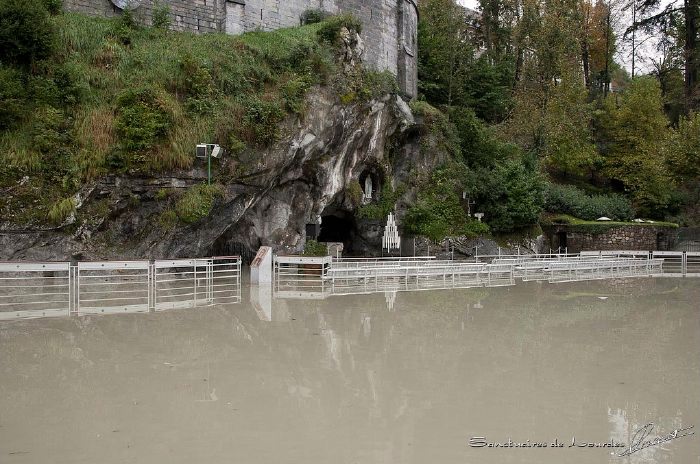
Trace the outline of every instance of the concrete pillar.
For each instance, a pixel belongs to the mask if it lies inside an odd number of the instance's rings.
[[[256,255],[251,264],[251,284],[255,285],[264,284],[270,284],[272,281],[272,251],[271,247],[263,246],[265,247],[260,247]]]

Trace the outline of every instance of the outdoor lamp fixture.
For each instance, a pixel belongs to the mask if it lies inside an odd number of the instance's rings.
[[[223,154],[223,150],[219,145],[215,144],[198,144],[196,147],[196,154],[195,152],[197,158],[207,158],[208,185],[211,185],[211,158],[219,158]]]

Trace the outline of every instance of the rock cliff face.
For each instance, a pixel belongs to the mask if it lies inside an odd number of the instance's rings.
[[[323,217],[326,235],[335,233],[356,244],[357,250],[376,243],[379,227],[371,221],[357,221],[354,216],[362,176],[373,178],[375,191],[380,191],[382,184],[404,181],[412,170],[430,169],[438,161],[421,155],[413,117],[407,104],[398,96],[390,95],[368,102],[342,105],[328,88],[316,88],[308,96],[310,104],[305,117],[287,121],[283,139],[267,150],[248,154],[239,163],[238,174],[229,181],[216,180],[223,184],[223,194],[207,217],[194,224],[165,227],[159,218],[167,206],[161,192],[177,192],[189,186],[206,181],[206,167],[202,162],[190,171],[157,178],[138,178],[131,176],[110,176],[83,188],[76,198],[79,205],[76,215],[61,228],[41,230],[12,230],[12,225],[4,224],[0,230],[0,259],[83,259],[183,257],[235,253],[247,255],[261,245],[269,245],[282,252],[300,251],[305,243],[307,224],[315,224]],[[234,159],[222,160],[221,171],[236,169]]]

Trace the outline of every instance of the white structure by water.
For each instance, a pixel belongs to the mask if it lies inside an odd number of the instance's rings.
[[[391,213],[389,213],[386,226],[384,232],[382,240],[382,248],[390,251],[393,249],[400,249],[400,239],[397,228],[394,215]]]

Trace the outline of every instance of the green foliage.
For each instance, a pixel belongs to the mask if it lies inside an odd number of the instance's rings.
[[[619,98],[611,96],[605,101],[602,109],[598,113],[598,122],[604,159],[604,172],[611,178],[621,182],[632,197],[641,213],[648,216],[657,217],[669,203],[671,191],[670,177],[666,169],[667,143],[672,135],[668,126],[668,121],[663,112],[661,94],[658,82],[649,76],[635,79]]]
[[[544,205],[544,197],[545,181],[536,166],[523,160],[507,160],[496,165],[493,169],[477,171],[478,181],[475,188],[477,205],[477,209],[485,214],[485,220],[494,232],[507,232],[533,224],[537,222]]]
[[[26,103],[26,91],[22,73],[18,70],[0,65],[0,130],[6,130],[16,127],[27,112]]]
[[[310,85],[309,79],[305,76],[298,76],[290,79],[281,86],[281,94],[284,104],[286,110],[292,113],[301,114],[305,108],[306,104],[305,97]]]
[[[76,204],[74,198],[65,198],[55,203],[50,209],[48,213],[48,220],[54,225],[59,225],[63,223],[70,215],[75,213],[76,209]]]
[[[278,140],[280,133],[279,124],[286,114],[279,100],[275,99],[265,100],[255,97],[250,97],[244,100],[244,104],[246,111],[243,121],[243,132],[245,141],[254,145],[262,147],[269,146]]]
[[[179,218],[175,210],[171,209],[166,209],[158,215],[157,219],[157,223],[160,228],[165,231],[171,230],[176,227]]]
[[[47,11],[52,15],[57,15],[62,12],[63,4],[63,0],[42,0],[42,2]]]
[[[168,5],[159,1],[155,1],[153,6],[152,15],[152,24],[154,28],[159,30],[166,31],[169,29],[171,23],[170,18],[170,9]]]
[[[55,40],[54,26],[51,22],[48,9],[42,0],[0,0],[0,63],[28,67],[37,61],[48,58],[54,50]]]
[[[460,201],[460,194],[457,190],[458,184],[453,176],[453,170],[447,166],[434,171],[428,184],[419,190],[417,201],[409,209],[404,219],[404,227],[409,234],[426,236],[435,241],[439,241],[448,236],[464,236],[473,237],[489,233],[489,227],[484,223],[469,219]]]
[[[173,115],[167,102],[167,98],[160,89],[153,87],[143,87],[135,89],[130,89],[121,93],[117,99],[117,109],[116,130],[125,151],[132,155],[136,155],[151,148],[166,137],[173,124]]]
[[[303,25],[309,24],[313,24],[318,23],[324,20],[328,15],[319,9],[308,9],[303,12],[301,16],[301,21]]]
[[[393,211],[398,200],[405,192],[405,186],[399,185],[395,191],[389,182],[386,182],[383,187],[378,201],[363,205],[358,208],[356,216],[359,218],[363,218],[375,220],[379,220],[386,219],[389,213]]]
[[[494,133],[493,128],[487,127],[476,115],[474,111],[468,108],[456,106],[450,107],[448,113],[450,121],[454,127],[460,144],[462,157],[465,163],[472,168],[485,167],[493,167],[497,162],[521,156],[520,149],[514,144],[501,141]]]
[[[437,151],[438,153],[447,154],[450,159],[459,159],[461,155],[460,139],[456,131],[455,127],[450,121],[446,114],[424,101],[417,100],[410,103],[410,107],[413,113],[417,118],[417,122],[422,123],[423,131],[422,148],[427,151]]]
[[[330,17],[323,22],[317,33],[320,40],[330,43],[334,43],[338,40],[341,29],[345,28],[351,31],[355,31],[359,34],[362,30],[362,23],[356,18],[349,14],[341,14],[341,15]]]
[[[691,113],[686,117],[681,117],[679,121],[677,130],[673,132],[669,149],[669,155],[667,159],[668,167],[670,171],[679,182],[697,182],[700,177],[700,113]]]
[[[350,182],[348,186],[346,187],[345,194],[354,208],[358,208],[361,204],[363,196],[363,192],[362,188],[358,182]]]
[[[545,209],[550,212],[568,214],[586,220],[594,220],[600,217],[604,216],[617,221],[630,221],[634,216],[634,211],[629,200],[618,194],[604,195],[588,195],[581,190],[573,186],[549,184],[546,193]]]
[[[206,185],[203,184],[190,187],[180,199],[175,203],[175,212],[178,218],[183,222],[187,224],[195,223],[209,215],[217,198],[223,195],[221,188],[215,185]]]
[[[327,256],[328,254],[327,246],[325,244],[317,242],[316,240],[307,240],[304,247],[303,256],[318,257]]]

